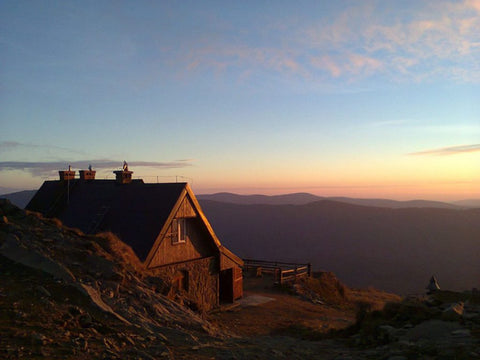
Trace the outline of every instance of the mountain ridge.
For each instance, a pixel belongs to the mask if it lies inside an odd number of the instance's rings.
[[[200,194],[196,196],[200,200],[208,200],[239,204],[260,204],[283,205],[287,204],[300,205],[322,200],[329,200],[366,206],[395,208],[424,207],[457,209],[474,208],[480,208],[480,199],[467,199],[449,202],[419,199],[402,201],[389,199],[377,198],[366,198],[334,197],[325,197],[303,192],[275,195],[264,195],[260,194],[244,195],[227,192],[221,192],[210,194]],[[0,195],[0,198],[5,198],[21,208],[24,208],[35,194],[37,190],[24,190]]]
[[[325,197],[307,193],[294,193],[278,195],[263,195],[259,194],[249,195],[243,195],[225,192],[210,194],[201,194],[196,196],[200,200],[208,200],[238,204],[258,204],[285,205],[289,204],[294,205],[302,205],[317,201],[326,200],[336,201],[346,203],[366,206],[396,208],[423,207],[458,209],[469,207],[467,204],[474,204],[475,199],[470,202],[467,200],[463,201],[464,205],[452,203],[438,201],[417,199],[403,201],[378,198],[362,198],[338,197]]]
[[[240,257],[295,262],[311,262],[315,269],[328,269],[339,275],[349,286],[360,287],[372,286],[385,290],[400,293],[422,292],[426,281],[433,273],[448,288],[460,290],[479,286],[480,266],[478,259],[480,248],[480,209],[404,208],[396,209],[358,205],[325,200],[302,205],[245,205],[217,202],[209,200],[200,200],[201,207],[224,245],[234,250]]]

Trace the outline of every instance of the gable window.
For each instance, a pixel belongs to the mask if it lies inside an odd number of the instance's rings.
[[[187,226],[185,217],[180,219],[178,219],[178,242],[185,242],[187,238]]]
[[[171,236],[172,242],[173,244],[186,242],[187,236],[187,223],[186,218],[177,218],[179,219],[174,219],[172,222]]]

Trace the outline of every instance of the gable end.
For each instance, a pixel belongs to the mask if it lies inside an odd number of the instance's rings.
[[[147,268],[162,266],[181,261],[187,261],[215,255],[217,251],[216,243],[201,216],[201,210],[197,208],[193,200],[194,196],[187,184],[179,197],[169,216],[150,251],[145,261]]]

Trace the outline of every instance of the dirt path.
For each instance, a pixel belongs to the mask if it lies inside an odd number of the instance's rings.
[[[301,327],[309,328],[323,333],[331,329],[338,329],[346,327],[355,321],[355,312],[353,308],[315,304],[296,295],[290,294],[286,290],[276,289],[272,286],[272,279],[267,277],[259,279],[251,278],[245,278],[244,300],[248,303],[248,299],[257,296],[273,299],[255,306],[239,305],[228,310],[215,313],[210,315],[209,320],[229,332],[242,336],[267,335],[281,333],[289,329]]]
[[[319,333],[325,333],[332,329],[340,329],[345,328],[354,323],[358,302],[368,302],[374,309],[382,308],[387,301],[399,301],[398,296],[371,289],[363,290],[355,290],[349,289],[348,299],[335,303],[315,303],[286,289],[280,289],[273,286],[273,279],[267,275],[261,278],[249,277],[244,278],[244,299],[237,306],[210,315],[209,320],[224,330],[237,335],[246,336],[281,334],[299,336],[298,332],[304,330]],[[269,298],[273,300],[248,307],[249,299],[258,300],[258,299]]]
[[[275,299],[273,300],[256,306],[238,307],[228,311],[217,313],[212,315],[210,320],[219,326],[239,335],[245,336],[273,334],[291,327],[299,325],[324,332],[332,328],[338,329],[343,328],[353,323],[354,319],[354,312],[337,309],[328,306],[313,304],[294,296],[286,294],[273,294],[269,292],[264,293],[245,291],[245,297],[255,294]]]

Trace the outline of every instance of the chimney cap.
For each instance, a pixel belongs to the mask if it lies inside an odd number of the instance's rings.
[[[75,171],[71,170],[71,165],[69,165],[68,168],[68,170],[60,170],[59,172],[59,176],[61,181],[69,180],[73,180],[75,177]]]
[[[92,170],[91,169],[91,165],[90,165],[88,170],[79,170],[80,175],[80,179],[83,180],[93,180],[95,179],[96,171]]]
[[[128,163],[124,160],[122,168],[122,170],[117,170],[112,172],[116,175],[116,182],[120,184],[127,184],[132,182],[132,177],[133,171],[129,171],[128,168]]]

